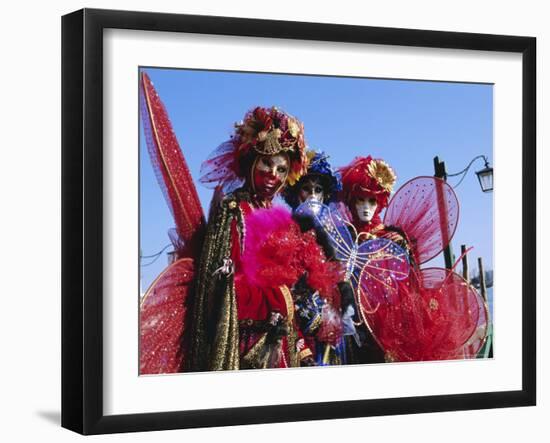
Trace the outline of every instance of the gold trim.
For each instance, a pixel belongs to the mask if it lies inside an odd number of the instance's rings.
[[[291,293],[289,289],[285,284],[279,287],[285,300],[287,308],[287,315],[288,333],[287,340],[289,359],[289,363],[290,367],[300,367],[300,361],[298,357],[298,353],[296,348],[297,334],[294,327],[294,301]]]
[[[243,210],[239,202],[236,206],[237,209],[238,207],[238,214],[240,217],[241,225],[242,225],[240,230],[241,232],[240,245],[239,243],[241,254],[241,255],[244,254],[245,250],[246,236],[246,218]],[[237,231],[239,231],[239,224],[237,220]]]
[[[299,359],[302,360],[313,355],[312,351],[308,348],[306,348],[299,352]]]
[[[329,344],[325,344],[325,349],[324,351],[322,360],[324,364],[329,364],[330,360],[330,355],[331,347]]]
[[[249,173],[250,186],[252,190],[254,195],[256,195],[256,190],[254,180],[254,172],[256,165],[257,162],[259,158],[259,155],[256,155],[253,162],[250,170]]]
[[[259,143],[263,143],[263,149],[260,149],[258,142],[253,148],[259,153],[263,155],[275,155],[283,151],[283,147],[279,141],[280,136],[282,135],[280,130],[271,128],[267,133],[264,139]]]
[[[279,287],[279,288],[285,300],[286,305],[287,309],[287,318],[290,325],[293,322],[294,318],[294,302],[292,296],[292,295],[289,289],[286,285],[283,285]]]
[[[244,364],[249,368],[256,369],[262,369],[267,368],[267,359],[268,355],[263,355],[263,360],[261,357],[262,351],[264,351],[266,344],[267,333],[264,333],[254,344],[245,355],[241,359]]]
[[[311,323],[308,329],[309,332],[311,333],[317,330],[321,324],[322,320],[322,315],[320,314],[315,317],[315,318]]]

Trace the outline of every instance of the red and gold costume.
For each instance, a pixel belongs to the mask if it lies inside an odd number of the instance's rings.
[[[177,259],[155,281],[142,299],[140,316],[140,374],[209,370],[298,366],[310,359],[310,352],[305,344],[294,317],[294,303],[289,289],[302,275],[307,275],[308,284],[329,296],[339,277],[337,268],[327,262],[314,237],[302,233],[288,211],[271,207],[271,199],[288,183],[294,183],[307,168],[302,124],[295,118],[275,108],[267,109],[258,107],[246,114],[244,122],[238,123],[233,137],[221,145],[203,165],[201,182],[216,184],[216,189],[206,227],[201,206],[192,180],[166,111],[147,74],[142,74],[140,89],[141,108],[147,144],[152,162],[176,223],[175,247]]]
[[[294,317],[294,304],[290,289],[302,274],[307,271],[311,285],[324,286],[332,271],[315,239],[303,234],[286,209],[271,208],[271,199],[281,188],[266,197],[255,186],[254,166],[261,156],[288,155],[290,165],[286,182],[295,182],[307,168],[302,125],[297,120],[274,108],[270,109],[256,108],[245,116],[245,121],[237,126],[235,136],[220,147],[206,163],[202,182],[215,182],[219,186],[232,186],[236,183],[242,183],[241,187],[225,196],[213,209],[210,216],[198,273],[193,322],[190,368],[194,370],[214,370],[298,366],[312,354],[305,344]]]
[[[417,177],[404,184],[389,202],[389,197],[396,179],[394,172],[384,161],[367,157],[358,157],[348,166],[341,169],[344,201],[350,209],[355,230],[365,240],[380,238],[388,239],[405,249],[409,255],[410,269],[408,278],[394,282],[393,289],[388,290],[381,284],[360,285],[356,295],[361,321],[366,325],[376,345],[366,339],[370,352],[356,352],[362,362],[371,358],[388,361],[407,361],[440,360],[474,357],[484,341],[475,337],[486,335],[488,317],[486,305],[475,289],[452,270],[439,268],[421,268],[420,266],[440,253],[449,244],[458,223],[458,201],[451,187],[442,180],[432,177]],[[371,221],[361,220],[355,209],[355,203],[357,198],[375,198],[377,206]],[[386,209],[383,222],[379,214]],[[381,353],[376,356],[376,347]]]

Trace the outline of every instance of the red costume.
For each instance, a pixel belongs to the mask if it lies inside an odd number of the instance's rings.
[[[322,250],[310,235],[303,235],[286,210],[271,208],[271,200],[286,183],[294,183],[307,168],[302,126],[299,121],[277,109],[257,108],[247,114],[243,123],[237,124],[235,134],[229,141],[222,144],[204,165],[202,181],[217,185],[207,225],[192,180],[163,105],[147,75],[143,74],[141,80],[141,108],[148,148],[161,186],[176,222],[175,244],[177,260],[164,271],[150,287],[141,302],[140,341],[140,374],[206,370],[298,366],[308,361],[310,355],[294,319],[294,303],[289,289],[305,272],[311,286],[330,296],[340,276],[333,264],[326,263]]]
[[[383,285],[373,283],[367,278],[362,280],[356,295],[361,318],[382,350],[386,361],[404,361],[441,360],[475,356],[483,342],[487,326],[487,310],[484,302],[475,289],[452,270],[433,268],[420,269],[420,265],[438,255],[449,243],[458,223],[458,202],[452,188],[442,180],[431,177],[418,177],[405,184],[389,202],[389,197],[396,179],[394,172],[384,161],[365,157],[357,158],[348,166],[341,169],[343,189],[343,199],[350,209],[354,226],[358,234],[365,239],[386,238],[398,244],[408,252],[411,266],[408,279],[396,281],[389,289]],[[374,198],[378,207],[370,221],[361,220],[354,206],[358,198]],[[379,214],[387,207],[383,223]]]
[[[271,199],[288,183],[294,183],[307,168],[302,126],[299,121],[277,109],[256,108],[245,116],[244,122],[237,125],[235,135],[227,142],[221,145],[203,166],[203,183],[212,183],[226,190],[237,189],[224,197],[211,213],[197,283],[191,353],[191,369],[231,369],[300,366],[311,354],[305,345],[294,316],[294,304],[290,289],[306,271],[310,283],[319,290],[331,291],[338,278],[334,275],[334,284],[326,283],[334,273],[314,238],[302,234],[287,210],[271,207]]]

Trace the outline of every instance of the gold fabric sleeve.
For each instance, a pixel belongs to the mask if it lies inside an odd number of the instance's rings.
[[[233,275],[214,274],[216,270],[223,264],[223,259],[231,256],[231,224],[233,220],[237,220],[238,227],[242,228],[242,216],[238,206],[238,198],[231,194],[224,198],[219,206],[211,211],[208,223],[198,272],[194,306],[189,364],[189,370],[193,371],[216,370],[232,370],[239,369],[239,332]]]

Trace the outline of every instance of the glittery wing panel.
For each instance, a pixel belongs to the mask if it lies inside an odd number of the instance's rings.
[[[385,214],[383,223],[387,226],[395,226],[403,230],[410,241],[414,257],[419,264],[425,263],[441,253],[451,240],[458,224],[459,212],[459,205],[458,200],[451,186],[441,179],[433,177],[416,177],[403,185],[396,193],[390,202]]]
[[[387,239],[382,238],[363,242],[358,245],[352,235],[353,226],[340,211],[333,207],[329,207],[314,200],[307,200],[296,209],[295,215],[299,217],[308,217],[312,219],[316,228],[321,228],[328,238],[335,252],[335,258],[345,264],[346,270],[345,278],[351,281],[362,309],[371,310],[371,303],[378,304],[378,298],[395,297],[397,281],[407,278],[409,271],[409,261],[407,253],[395,243]]]
[[[367,241],[359,245],[356,262],[356,271],[352,276],[352,282],[357,291],[357,295],[360,311],[371,312],[381,303],[395,303],[398,296],[398,285],[400,281],[408,278],[410,269],[408,254],[399,245],[387,239],[382,238]]]
[[[344,218],[340,212],[315,200],[308,200],[296,208],[295,212],[295,216],[300,217],[307,217],[311,219],[317,229],[321,229],[326,234],[335,254],[335,258],[340,261],[348,263],[352,256],[355,245],[355,243],[349,229],[350,223]]]
[[[474,336],[486,321],[481,316],[479,296],[476,290],[459,275],[449,270],[438,268],[422,269],[419,274],[411,272],[411,277],[398,283],[397,297],[380,304],[377,309],[368,313],[362,312],[365,320],[385,352],[387,361],[410,361],[443,360],[472,357],[474,349],[480,345]]]
[[[188,322],[187,316],[190,311],[188,294],[194,277],[194,265],[192,259],[180,259],[172,264],[156,279],[143,297],[140,308],[140,375],[153,374],[174,373],[183,371],[188,344],[189,334],[185,334]]]
[[[146,73],[142,71],[140,79],[140,109],[146,141],[151,160],[160,186],[174,218],[178,234],[183,242],[192,248],[198,248],[193,243],[201,235],[205,225],[205,219],[198,195],[186,162],[177,140],[166,110],[150,79]]]

